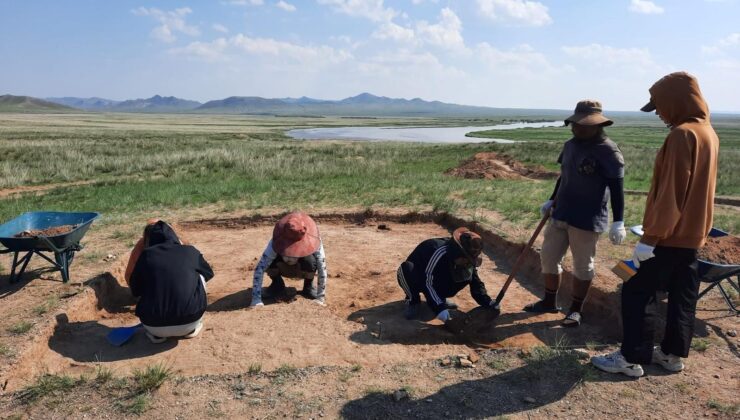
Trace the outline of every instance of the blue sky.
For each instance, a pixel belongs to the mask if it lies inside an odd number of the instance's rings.
[[[354,0],[92,1],[4,1],[0,2],[0,93],[37,96],[96,96],[114,99],[138,98],[161,94],[203,101],[233,96],[344,98],[365,91],[380,95],[499,107],[548,108],[571,109],[580,98],[601,99],[606,110],[635,110],[646,101],[649,86],[664,74],[683,69],[697,76],[712,110],[740,112],[740,0],[537,0]]]

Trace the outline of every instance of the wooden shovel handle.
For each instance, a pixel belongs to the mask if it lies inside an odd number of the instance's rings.
[[[522,263],[526,254],[529,250],[538,236],[540,232],[545,225],[550,216],[550,211],[547,211],[537,227],[529,241],[515,262],[508,277],[501,290],[497,296],[495,302],[495,307],[499,307],[499,305]]]

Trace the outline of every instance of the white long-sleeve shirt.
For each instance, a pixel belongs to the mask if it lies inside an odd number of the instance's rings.
[[[262,285],[265,271],[279,255],[274,250],[272,244],[272,240],[270,240],[265,249],[259,262],[254,271],[252,297],[251,306],[262,302]],[[320,248],[312,254],[316,258],[318,267],[318,275],[317,298],[324,298],[325,292],[327,275],[325,255],[323,243],[320,243]]]

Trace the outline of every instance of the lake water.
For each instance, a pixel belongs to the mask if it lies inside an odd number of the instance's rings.
[[[335,139],[379,141],[397,141],[443,143],[471,143],[486,142],[513,143],[511,140],[488,138],[465,137],[465,134],[474,131],[497,130],[508,130],[526,128],[558,127],[563,125],[562,121],[528,123],[524,122],[489,126],[441,127],[344,127],[297,129],[286,132],[289,137],[302,140]]]

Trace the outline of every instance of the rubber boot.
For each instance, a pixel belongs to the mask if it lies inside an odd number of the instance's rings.
[[[313,284],[313,278],[309,279],[304,279],[303,290],[302,288],[301,295],[302,295],[307,298],[312,299],[316,299],[317,297],[317,291]]]
[[[585,280],[579,279],[573,276],[572,289],[572,303],[568,314],[563,322],[564,326],[574,327],[580,325],[582,318],[581,312],[583,303],[587,297],[592,281],[593,280]]]
[[[281,276],[277,275],[278,276],[270,276],[272,282],[269,287],[265,288],[263,291],[263,297],[270,298],[274,298],[279,296],[285,292],[285,284],[284,280]]]
[[[561,280],[560,274],[543,274],[543,279],[545,286],[545,295],[544,299],[529,305],[525,306],[524,310],[528,312],[539,313],[557,313],[562,309],[557,306],[557,295]]]

